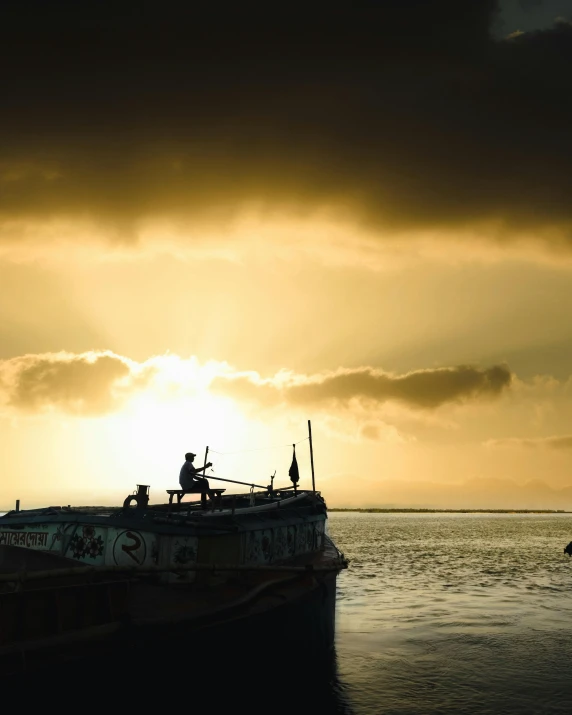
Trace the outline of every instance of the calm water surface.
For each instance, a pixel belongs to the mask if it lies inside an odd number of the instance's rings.
[[[338,579],[337,643],[338,680],[331,683],[333,701],[328,705],[330,712],[422,714],[445,713],[572,713],[571,657],[572,653],[572,563],[562,549],[572,538],[572,515],[408,514],[331,513],[329,523],[330,534],[350,561],[350,568]]]

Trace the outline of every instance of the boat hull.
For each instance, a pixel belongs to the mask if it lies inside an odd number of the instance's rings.
[[[245,663],[253,667],[264,667],[271,661],[273,668],[288,668],[293,657],[298,665],[321,667],[330,662],[335,642],[336,571],[319,576],[296,579],[286,587],[272,588],[261,598],[240,608],[228,609],[211,618],[184,618],[147,625],[134,623],[127,618],[122,624],[105,624],[85,629],[68,637],[55,636],[12,646],[0,650],[0,680],[22,676],[50,681],[65,669],[66,674],[94,672],[105,666],[107,684],[141,676],[150,661],[155,663],[154,668],[178,677],[185,677],[189,662],[193,662],[196,676],[198,654],[203,665],[219,661],[223,652],[225,661],[233,663],[235,670]]]
[[[95,672],[105,665],[108,680],[131,672],[134,677],[152,661],[156,669],[166,664],[174,671],[181,662],[188,669],[189,648],[201,654],[200,663],[218,660],[221,652],[237,666],[246,657],[264,667],[266,658],[286,664],[296,650],[295,661],[324,662],[334,645],[336,577],[348,564],[325,533],[326,508],[319,494],[303,493],[294,497],[233,510],[191,514],[166,511],[161,506],[137,511],[118,511],[108,514],[50,508],[40,513],[10,513],[0,520],[0,679],[27,672],[54,678],[64,667],[67,672]]]

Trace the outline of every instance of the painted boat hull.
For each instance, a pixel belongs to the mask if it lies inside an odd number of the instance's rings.
[[[64,667],[67,672],[90,672],[104,664],[109,678],[137,677],[146,662],[155,661],[155,668],[168,667],[173,673],[183,663],[183,677],[189,661],[189,646],[201,654],[200,663],[218,660],[221,651],[237,665],[246,658],[263,662],[267,656],[286,667],[292,649],[297,651],[296,662],[328,662],[334,645],[336,577],[347,564],[325,533],[326,509],[318,494],[294,499],[291,510],[279,505],[199,518],[190,523],[183,518],[169,518],[152,510],[132,517],[130,513],[106,518],[102,515],[68,514],[15,515],[0,525],[4,545],[0,544],[0,679],[34,672],[35,677],[56,677]],[[129,566],[132,555],[139,556],[137,566]]]

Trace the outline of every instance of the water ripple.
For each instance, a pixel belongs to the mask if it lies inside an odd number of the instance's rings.
[[[548,715],[572,711],[572,688],[569,684],[568,668],[572,630],[572,562],[563,553],[563,546],[572,539],[572,519],[570,515],[363,514],[335,513],[330,516],[329,531],[350,561],[350,568],[339,577],[337,649],[341,681],[353,713],[447,714],[452,713],[541,713]]]

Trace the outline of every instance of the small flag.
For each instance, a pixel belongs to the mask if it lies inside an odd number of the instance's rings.
[[[289,471],[289,475],[292,482],[295,486],[299,481],[299,471],[296,456],[295,449],[295,445],[293,445],[293,457],[291,465]]]

